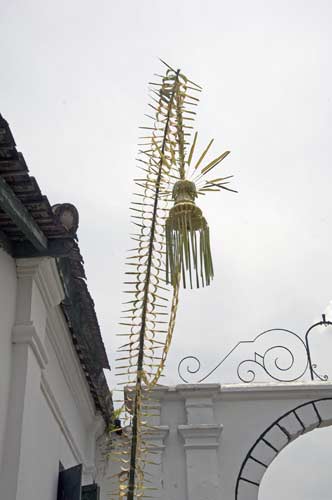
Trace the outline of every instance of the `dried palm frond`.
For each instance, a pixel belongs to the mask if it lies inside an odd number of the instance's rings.
[[[173,299],[169,305],[171,289],[166,282],[165,269],[165,221],[168,215],[171,187],[174,182],[180,178],[178,168],[185,153],[186,140],[188,136],[187,121],[179,111],[177,104],[180,94],[183,107],[186,100],[195,100],[193,93],[200,90],[196,84],[188,84],[188,79],[179,71],[175,71],[167,65],[167,72],[159,81],[151,84],[152,103],[150,105],[154,112],[153,126],[141,128],[145,131],[141,138],[139,157],[140,168],[145,174],[134,180],[138,189],[134,194],[136,199],[131,206],[133,224],[137,227],[133,238],[135,245],[127,259],[129,269],[127,273],[128,297],[121,326],[127,329],[127,340],[119,350],[121,354],[117,368],[118,375],[122,377],[120,384],[133,386],[132,396],[127,394],[127,399],[132,397],[132,431],[129,449],[123,449],[121,478],[118,496],[130,500],[141,498],[144,492],[144,477],[143,473],[146,447],[142,438],[142,385],[151,387],[157,383],[162,373],[174,327],[178,300],[178,283],[174,282]],[[181,144],[177,141],[180,129]]]
[[[128,299],[125,303],[121,325],[126,332],[118,334],[127,338],[119,350],[120,354],[116,368],[120,377],[119,386],[127,386],[127,404],[130,408],[131,431],[116,448],[115,452],[121,463],[121,469],[116,497],[131,500],[143,498],[146,488],[144,474],[145,465],[151,462],[148,458],[151,448],[145,438],[145,419],[149,419],[149,391],[157,383],[163,371],[173,334],[179,297],[179,291],[181,275],[185,287],[188,274],[191,286],[209,285],[213,275],[213,268],[210,248],[209,229],[201,210],[195,204],[195,197],[210,190],[228,189],[224,182],[228,178],[222,178],[205,181],[205,176],[227,156],[228,152],[209,162],[204,168],[200,167],[210,148],[212,141],[199,157],[196,164],[192,165],[197,139],[196,133],[189,151],[187,150],[195,112],[191,109],[198,104],[197,94],[202,89],[179,71],[173,69],[167,63],[166,74],[157,82],[151,83],[151,107],[154,113],[152,126],[143,128],[138,159],[140,170],[145,173],[135,180],[137,188],[131,209],[135,233],[131,236],[135,244],[127,258],[126,291]],[[175,206],[170,209],[172,198]]]

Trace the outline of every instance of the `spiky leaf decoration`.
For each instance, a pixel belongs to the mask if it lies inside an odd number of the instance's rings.
[[[187,148],[198,99],[197,95],[202,89],[181,73],[167,65],[167,71],[159,82],[151,83],[152,103],[148,104],[153,110],[152,125],[143,127],[138,160],[143,176],[134,180],[138,188],[131,208],[135,232],[132,236],[135,245],[127,259],[128,270],[125,284],[129,287],[125,292],[128,296],[121,325],[126,328],[126,342],[120,349],[117,369],[122,379],[120,384],[127,386],[127,400],[132,416],[131,432],[128,436],[128,443],[123,439],[123,448],[118,450],[121,469],[117,498],[138,499],[145,495],[144,467],[150,462],[147,457],[148,447],[144,437],[149,430],[144,422],[150,412],[151,405],[146,395],[157,382],[162,374],[174,330],[181,274],[185,287],[187,274],[191,285],[209,284],[213,275],[213,270],[209,239],[209,229],[200,209],[194,205],[196,196],[211,190],[228,189],[225,178],[205,180],[205,176],[227,156],[227,152],[201,167],[211,145],[212,141],[193,165],[197,138],[197,132],[188,153]],[[169,210],[172,199],[176,202],[173,208]],[[174,294],[170,298],[171,287]]]
[[[232,176],[208,180],[204,177],[223,160],[230,152],[225,152],[204,166],[202,164],[213,142],[212,139],[192,167],[192,161],[197,141],[197,131],[188,155],[182,154],[179,169],[180,179],[173,185],[172,196],[175,205],[171,208],[166,224],[166,281],[175,286],[179,268],[182,274],[183,286],[189,281],[190,288],[209,285],[213,277],[213,266],[210,245],[210,237],[209,228],[200,208],[195,205],[195,198],[199,195],[203,195],[209,191],[218,191],[222,189],[236,192],[227,186],[229,180]]]

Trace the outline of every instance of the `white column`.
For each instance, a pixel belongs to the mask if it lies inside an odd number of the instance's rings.
[[[45,339],[47,314],[49,308],[59,304],[63,297],[62,291],[54,262],[47,258],[37,259],[21,259],[17,261],[17,293],[16,318],[12,333],[12,370],[10,396],[7,420],[3,467],[1,473],[1,498],[13,500],[25,500],[34,498],[38,489],[38,485],[32,483],[29,472],[35,463],[34,453],[35,445],[38,439],[38,411],[41,394],[40,390],[41,374],[48,361],[47,353],[44,345]]]
[[[187,417],[187,425],[178,425],[178,430],[184,441],[184,446],[186,458],[187,478],[187,488],[188,500],[220,500],[220,480],[218,455],[219,439],[222,428],[222,424],[216,424],[213,409],[213,394],[216,388],[212,387],[205,390],[195,391],[191,390],[189,386],[181,391],[185,399],[185,405]]]

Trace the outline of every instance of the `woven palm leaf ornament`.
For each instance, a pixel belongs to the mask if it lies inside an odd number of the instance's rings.
[[[197,139],[197,132],[187,160],[183,157],[183,164],[180,168],[180,179],[174,184],[172,195],[175,205],[170,209],[169,216],[166,222],[166,246],[167,250],[166,263],[166,281],[176,286],[178,270],[181,269],[184,289],[187,283],[186,275],[191,288],[210,285],[213,275],[213,266],[210,245],[210,239],[209,226],[200,209],[195,203],[196,197],[209,191],[217,191],[224,189],[235,192],[227,186],[232,176],[205,180],[205,175],[222,161],[230,152],[226,151],[202,168],[195,177],[195,173],[201,164],[213,141],[211,141],[199,158],[192,171],[190,171],[191,162]]]
[[[144,174],[135,180],[137,188],[131,208],[135,232],[130,236],[135,243],[127,259],[126,300],[121,325],[126,330],[118,335],[127,337],[120,349],[116,368],[121,379],[118,386],[126,386],[126,397],[131,423],[129,430],[115,446],[113,453],[119,461],[121,469],[114,498],[131,500],[150,497],[151,490],[145,469],[151,462],[152,446],[148,438],[152,430],[146,422],[153,411],[153,401],[149,397],[150,391],[158,382],[163,371],[174,331],[179,295],[180,282],[185,286],[196,287],[209,285],[213,277],[213,268],[210,246],[209,227],[200,209],[195,204],[197,196],[222,189],[234,191],[227,186],[231,176],[215,178],[207,180],[206,176],[228,155],[227,151],[206,164],[206,158],[213,141],[212,140],[195,161],[197,140],[196,132],[190,146],[190,139],[201,87],[191,81],[179,70],[175,70],[165,63],[166,71],[159,81],[151,83],[151,102],[148,107],[153,110],[151,126],[141,127],[143,131],[138,157],[139,167]]]

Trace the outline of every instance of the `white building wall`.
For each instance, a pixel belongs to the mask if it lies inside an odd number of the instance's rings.
[[[218,385],[220,384],[180,385],[173,387],[159,387],[154,390],[153,397],[158,416],[154,417],[155,431],[150,434],[150,441],[157,445],[157,455],[153,455],[153,461],[161,465],[150,466],[147,472],[153,475],[147,477],[160,491],[155,495],[162,500],[258,500],[259,484],[268,466],[282,448],[301,435],[318,427],[332,424],[332,384],[327,382],[314,382],[309,384],[299,382],[295,383]],[[116,488],[115,479],[112,485],[105,474],[102,495],[102,500],[108,499],[107,491]],[[301,405],[305,405],[284,417],[279,428],[276,424],[265,436],[261,435],[278,419]],[[120,469],[115,460],[110,466],[113,474]],[[256,441],[257,445],[252,453],[254,459],[245,460]],[[242,478],[237,486],[237,480],[243,464]],[[317,414],[311,402],[320,399],[316,404]],[[125,438],[118,436],[117,441]]]
[[[5,431],[9,392],[11,369],[11,356],[12,344],[11,340],[12,328],[14,323],[16,300],[16,272],[15,261],[5,251],[0,248],[0,468],[1,466],[1,458],[3,455],[3,446]]]
[[[6,281],[0,281],[0,298],[5,297],[6,301],[0,300],[0,307],[7,304],[1,317],[1,341],[4,347],[0,352],[1,357],[0,374],[6,385],[1,380],[0,409],[0,430],[4,436],[0,457],[2,464],[0,479],[0,498],[8,500],[56,500],[59,468],[59,461],[66,468],[83,463],[83,485],[93,482],[96,466],[95,459],[96,437],[103,429],[104,423],[102,417],[96,414],[92,397],[59,304],[63,298],[63,292],[54,259],[21,259],[15,264],[8,256],[0,254],[0,273]]]

